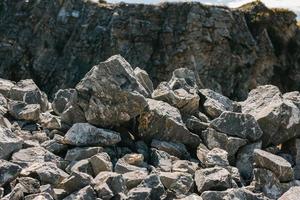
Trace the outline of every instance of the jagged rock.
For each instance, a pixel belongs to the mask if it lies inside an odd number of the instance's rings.
[[[294,173],[291,164],[287,161],[281,157],[270,153],[259,149],[255,149],[254,152],[254,161],[256,165],[256,166],[267,169],[271,170],[274,174],[275,173],[280,181],[285,182],[293,180],[294,176]]]
[[[135,143],[135,147],[138,153],[143,154],[145,160],[148,161],[149,161],[150,157],[149,151],[150,152],[149,148],[145,142],[141,140],[140,140],[136,142]]]
[[[156,139],[175,142],[181,142],[181,143],[195,147],[200,143],[200,138],[196,135],[190,132],[183,123],[179,111],[175,108],[164,102],[150,99],[147,99],[149,109],[142,112],[139,118],[139,126],[138,128],[140,137],[146,140]]]
[[[70,170],[70,175],[73,172],[80,172],[85,173],[91,176],[94,176],[94,174],[92,166],[88,159],[84,159],[79,161],[78,161],[70,164],[68,167],[70,169],[66,169],[66,171]]]
[[[261,149],[262,143],[263,142],[255,142],[257,143],[248,144],[244,146],[240,149],[238,151],[236,161],[236,167],[238,168],[241,175],[245,180],[250,180],[252,176],[253,164],[254,160],[253,156],[255,148],[256,149]]]
[[[227,166],[229,165],[228,158],[228,154],[226,151],[219,148],[213,148],[212,150],[208,150],[205,146],[201,145],[197,148],[197,156],[198,158],[201,162],[203,164],[207,167],[220,166]]]
[[[87,200],[94,200],[98,197],[96,197],[96,193],[95,192],[91,186],[87,186],[74,193],[70,195],[63,199],[66,200],[82,199]]]
[[[1,115],[5,115],[7,113],[8,109],[8,103],[6,98],[0,93],[0,113]]]
[[[1,199],[1,200],[5,200],[18,199],[24,199],[24,195],[23,188],[20,184],[18,184],[11,190],[12,191]]]
[[[83,146],[102,145],[106,146],[113,145],[121,141],[121,139],[120,134],[116,132],[111,130],[98,128],[87,123],[77,123],[72,126],[71,129],[69,129],[64,138],[64,142],[71,145],[78,146]]]
[[[138,171],[147,171],[147,166],[145,162],[144,164],[144,158],[142,154],[136,154],[132,153],[134,154],[127,154],[118,160],[116,164],[115,165],[114,171],[121,174],[129,172]]]
[[[158,175],[154,174],[151,174],[143,180],[143,182],[136,188],[150,188],[150,199],[163,199],[165,195],[165,190],[163,185]]]
[[[145,70],[143,70],[138,67],[137,66],[134,70],[134,73],[136,77],[139,82],[146,90],[148,94],[147,93],[147,97],[150,97],[154,89],[153,86],[153,84],[148,74]]]
[[[194,175],[196,170],[198,169],[198,163],[196,162],[184,160],[175,160],[171,163],[173,163],[172,167],[172,171],[175,172],[179,172],[188,173]]]
[[[172,161],[177,157],[173,157],[167,153],[166,152],[154,149],[151,149],[151,161],[154,166],[162,171],[169,172],[171,171],[172,167]]]
[[[203,131],[209,127],[209,123],[205,121],[201,121],[201,120],[194,116],[192,116],[186,120],[185,123],[187,128],[192,132],[198,135],[200,135],[202,131]]]
[[[64,152],[68,150],[68,145],[64,144],[62,144],[63,138],[63,136],[57,135],[56,134],[52,140],[48,140],[42,143],[41,146],[45,148],[47,150],[55,154],[58,154]]]
[[[55,94],[54,98],[52,102],[52,108],[54,112],[58,115],[61,115],[65,109],[68,103],[69,102],[70,102],[71,97],[73,94],[75,90],[76,89],[59,89]]]
[[[8,110],[9,112],[14,118],[22,120],[38,122],[40,115],[40,105],[38,104],[26,104],[25,102],[17,101],[9,101],[8,106]]]
[[[27,195],[24,200],[53,200],[52,196],[48,193],[38,193],[40,194],[35,194]]]
[[[188,196],[185,196],[187,197],[176,199],[179,200],[202,200],[202,198],[196,194],[192,194]]]
[[[228,98],[212,90],[208,89],[200,89],[201,99],[201,100],[203,103],[203,107],[206,114],[213,119],[219,117],[224,111],[228,111],[235,112],[239,111],[239,107],[238,104],[232,101]],[[203,96],[203,101],[202,99]]]
[[[32,194],[39,193],[40,191],[40,182],[36,179],[29,177],[22,177],[17,179],[18,184],[20,184],[23,188],[24,193],[28,194]]]
[[[146,90],[138,81],[129,63],[124,58],[119,55],[111,57],[107,60],[93,67],[86,75],[76,87],[77,95],[77,103],[82,109],[85,115],[86,121],[92,124],[105,127],[114,125],[116,126],[128,121],[138,115],[147,105],[147,103],[143,95],[147,94]]]
[[[159,172],[160,179],[163,185],[169,190],[175,193],[175,195],[179,195],[186,194],[190,191],[193,185],[193,176],[189,174],[185,173],[175,172],[161,172],[160,174]]]
[[[278,200],[295,200],[299,199],[300,186],[299,188],[299,186],[297,187],[293,187],[291,188],[281,196]]]
[[[128,199],[133,200],[138,200],[142,199],[147,200],[151,200],[151,190],[152,190],[151,188],[143,187],[137,187],[132,189],[128,192],[127,197],[128,195]]]
[[[232,199],[251,200],[269,200],[269,199],[260,194],[257,194],[250,191],[246,189],[242,188],[232,188],[234,189],[229,189],[225,191],[206,191],[201,194],[201,198],[204,200],[215,200]]]
[[[201,136],[202,139],[205,145],[210,149],[216,148],[220,148],[227,151],[228,155],[228,159],[231,164],[235,163],[235,157],[237,152],[240,148],[241,147],[247,144],[247,140],[236,137],[230,137],[223,133],[218,132],[215,130],[211,128],[206,129],[208,130],[202,131]]]
[[[156,139],[152,140],[151,145],[152,148],[155,148],[159,150],[164,151],[173,156],[183,159],[190,159],[191,156],[190,155],[185,146],[181,143],[167,142],[165,141],[155,140]]]
[[[293,158],[294,163],[295,161],[294,171],[295,179],[300,179],[300,139],[295,138],[283,144],[282,147],[283,151],[289,153]]]
[[[33,176],[33,177],[37,176],[38,180],[40,180],[41,184],[50,184],[54,186],[56,186],[63,180],[69,176],[68,174],[56,166],[54,163],[50,162],[44,162],[40,163],[35,163],[30,166],[25,168],[21,171],[21,175],[24,176]]]
[[[272,144],[277,145],[289,140],[298,135],[298,131],[297,131],[300,127],[300,110],[291,100],[283,98],[281,93],[276,86],[268,85],[264,86],[260,86],[250,92],[247,99],[242,103],[242,109],[243,113],[247,113],[253,115],[259,124],[264,133],[262,138],[263,142],[263,146],[268,146]]]
[[[50,129],[61,129],[62,125],[61,124],[61,119],[59,117],[55,116],[48,112],[44,113],[41,113],[39,117],[40,122],[43,127]]]
[[[125,181],[127,189],[129,190],[133,188],[138,186],[148,175],[148,172],[143,170],[138,170],[130,172],[129,172],[122,174],[122,176]]]
[[[93,169],[94,174],[97,176],[100,172],[105,171],[112,171],[113,167],[113,165],[110,158],[108,154],[104,152],[103,152],[95,155],[88,159],[91,164]]]
[[[68,192],[69,194],[74,192],[80,189],[93,183],[93,178],[89,175],[84,173],[78,172],[72,172],[72,174],[68,177],[61,181],[58,187]]]
[[[89,158],[95,155],[104,151],[105,150],[101,147],[77,147],[68,150],[66,156],[65,155],[65,160],[70,161],[76,161]]]
[[[236,113],[232,112],[224,111],[219,117],[215,119],[210,123],[211,127],[212,127],[218,131],[225,133],[231,136],[235,136],[252,141],[254,141],[259,140],[263,133],[254,117],[249,114]]]
[[[12,134],[11,130],[6,128],[0,127],[0,159],[7,159],[10,157],[12,153],[17,151],[22,148],[22,142],[21,138],[20,138],[13,133]]]
[[[13,86],[14,88],[15,84],[15,83],[9,80],[4,79],[0,78],[0,93],[3,95],[7,98],[9,98],[9,93]]]
[[[215,167],[213,168],[209,168],[197,170],[195,174],[195,181],[197,188],[198,192],[201,193],[207,190],[225,190],[232,187],[230,173],[226,169],[219,167]]]
[[[12,163],[8,161],[2,160],[0,160],[0,172],[1,170],[0,177],[0,186],[2,186],[9,182],[13,180],[18,176],[22,169],[19,165]]]
[[[67,195],[68,197],[68,192],[62,189],[56,188],[54,188],[53,191],[54,195],[53,193],[54,199],[62,199],[66,197]]]

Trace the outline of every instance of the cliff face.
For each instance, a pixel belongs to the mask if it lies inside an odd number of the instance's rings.
[[[296,22],[296,15],[290,11],[269,9],[260,3],[252,3],[235,10],[231,10],[225,7],[205,6],[199,3],[169,3],[158,5],[116,4],[101,4],[80,0],[59,0],[47,1],[31,0],[27,1],[5,0],[0,2],[0,76],[12,80],[31,78],[44,90],[52,94],[59,88],[73,87],[92,66],[115,54],[121,54],[134,67],[144,68],[150,75],[155,85],[161,81],[170,79],[172,70],[182,67],[191,69],[197,73],[199,85],[211,88],[235,99],[244,99],[249,90],[260,84],[272,83],[280,87],[283,91],[300,90],[300,32]]]

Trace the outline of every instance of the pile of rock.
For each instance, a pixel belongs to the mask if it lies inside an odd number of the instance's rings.
[[[300,138],[300,98],[300,92],[282,94],[277,87],[271,85],[261,86],[251,91],[244,102],[235,102],[224,96],[209,89],[200,89],[197,78],[191,70],[181,68],[174,71],[171,79],[167,82],[163,82],[154,90],[152,82],[146,72],[138,68],[134,70],[126,60],[117,55],[93,67],[77,85],[75,89],[58,90],[51,104],[45,93],[41,92],[32,80],[24,80],[17,83],[0,79],[0,198],[5,199],[45,200],[74,199],[92,200],[97,199],[185,199],[213,200],[224,199],[253,199],[257,200],[276,199],[296,199],[300,189]]]

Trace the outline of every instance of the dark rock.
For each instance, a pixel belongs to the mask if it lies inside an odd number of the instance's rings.
[[[11,115],[15,118],[21,120],[31,121],[35,122],[39,121],[40,113],[40,105],[36,104],[26,104],[25,102],[17,101],[9,101],[8,106],[8,110],[10,114]]]
[[[54,98],[52,102],[52,108],[54,112],[58,115],[61,115],[65,109],[68,103],[69,102],[70,102],[71,97],[73,94],[75,90],[73,89],[59,89],[55,94]]]
[[[269,199],[260,194],[257,194],[242,188],[232,188],[234,189],[229,189],[225,191],[206,191],[201,194],[202,199],[205,200],[215,200],[232,199],[251,200],[269,200]]]
[[[89,157],[89,162],[90,162],[93,169],[93,171],[96,177],[100,172],[105,171],[112,171],[113,169],[113,165],[110,158],[108,154],[104,152],[103,152],[95,155],[90,158]]]
[[[158,175],[154,174],[150,174],[149,176],[144,179],[144,181],[136,188],[145,188],[143,187],[149,188],[151,189],[150,194],[150,199],[163,199],[165,195],[165,190],[163,185]]]
[[[127,154],[118,160],[116,164],[115,165],[114,171],[118,173],[123,174],[128,172],[139,171],[147,171],[147,165],[144,161],[144,158],[142,154],[136,154],[132,153],[134,154]]]
[[[155,148],[159,150],[164,151],[173,156],[183,159],[190,159],[191,156],[190,155],[185,146],[181,143],[168,142],[164,141],[157,140],[153,139],[151,143],[151,147]]]
[[[68,177],[61,181],[58,187],[68,192],[69,194],[74,192],[80,189],[93,183],[93,178],[89,175],[84,173],[78,172],[72,172],[72,174]]]
[[[98,153],[100,153],[104,151],[105,150],[101,147],[77,147],[68,150],[66,156],[65,155],[65,160],[70,161],[76,161],[89,158]]]
[[[295,139],[290,140],[282,145],[282,147],[283,151],[289,153],[288,155],[291,155],[295,164],[294,169],[295,180],[296,179],[300,180],[300,139],[295,138]]]
[[[12,132],[12,131],[6,128],[0,127],[0,159],[8,159],[11,155],[13,153],[16,151],[20,150],[22,147],[22,142],[21,138],[20,138],[13,133]]]
[[[1,173],[0,174],[0,186],[6,185],[5,184],[10,182],[16,178],[18,176],[22,169],[19,165],[12,163],[8,161],[2,160],[0,160],[0,169]]]
[[[82,199],[84,200],[95,200],[96,198],[96,194],[92,187],[91,186],[87,186],[74,193],[70,195],[63,199],[66,200]]]
[[[69,165],[70,169],[70,175],[73,172],[80,172],[85,173],[91,176],[94,176],[94,174],[92,166],[88,159],[83,159],[85,160],[81,160]],[[66,170],[67,172],[67,169]]]
[[[22,178],[18,178],[17,181],[23,188],[24,193],[28,194],[32,194],[39,193],[40,191],[40,182],[36,179],[28,177],[20,177]]]
[[[42,143],[41,146],[43,147],[47,150],[55,154],[63,153],[64,152],[68,150],[68,145],[64,144],[62,144],[63,138],[63,136],[57,135],[56,134],[52,140],[48,140]]]
[[[184,195],[188,193],[191,189],[193,185],[193,176],[187,173],[173,172],[161,172],[160,174],[159,172],[160,179],[162,183],[165,187],[166,188],[174,193],[176,194],[174,195]]]
[[[169,172],[171,171],[172,167],[172,161],[177,158],[175,157],[173,157],[167,153],[163,151],[160,151],[155,149],[151,149],[151,161],[153,165],[157,168],[162,171]]]
[[[219,148],[213,148],[212,150],[208,150],[205,146],[201,145],[197,148],[197,156],[201,163],[207,167],[220,166],[227,166],[229,165],[228,158],[228,154],[226,151]]]
[[[209,127],[209,123],[208,122],[204,122],[197,118],[198,117],[192,116],[188,118],[185,122],[187,128],[192,132],[198,135],[200,135],[202,131],[203,131]]]

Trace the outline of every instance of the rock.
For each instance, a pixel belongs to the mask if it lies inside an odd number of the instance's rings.
[[[198,169],[198,163],[196,162],[184,160],[175,160],[174,162],[173,160],[172,171],[175,172],[179,172],[188,173],[194,175],[196,170]]]
[[[49,104],[47,96],[45,93],[41,92],[37,85],[34,83],[32,79],[25,79],[27,80],[22,80],[16,83],[17,84],[13,86],[10,91],[9,94],[10,99],[18,101],[23,101],[28,104],[39,104],[40,106],[41,111],[45,112],[46,111],[48,110],[49,106]]]
[[[153,165],[157,168],[162,171],[169,172],[171,171],[172,167],[172,162],[176,157],[173,158],[172,156],[167,153],[163,151],[160,151],[155,149],[151,149],[151,161]]]
[[[188,193],[191,189],[193,185],[193,176],[189,174],[185,173],[175,172],[161,172],[160,174],[159,172],[160,179],[162,183],[165,187],[166,188],[171,191],[177,195],[184,195]]]
[[[68,166],[68,170],[67,168],[66,171],[70,170],[70,174],[72,174],[72,172],[80,172],[90,175],[90,176],[94,176],[94,174],[92,166],[88,159],[83,159],[85,160],[81,160],[74,163],[72,163]]]
[[[0,159],[6,159],[10,158],[11,154],[17,151],[22,148],[22,142],[21,138],[20,138],[13,133],[12,134],[11,130],[6,128],[0,127]]]
[[[277,175],[278,179],[283,182],[287,182],[293,180],[294,177],[294,173],[291,164],[281,157],[267,152],[262,150],[257,149],[255,150],[254,151],[254,161],[256,165],[257,166],[263,168],[268,169]]]
[[[153,86],[153,84],[148,74],[145,70],[141,69],[138,67],[137,66],[134,70],[134,73],[138,81],[146,90],[148,94],[147,93],[147,97],[150,97],[154,89]]]
[[[209,123],[207,122],[202,121],[196,117],[194,116],[192,116],[188,118],[185,122],[187,128],[192,132],[198,135],[200,135],[202,131],[203,131],[209,127]]]
[[[127,197],[128,195],[128,199],[133,200],[141,200],[139,199],[150,200],[151,198],[151,190],[152,190],[151,188],[143,187],[137,187],[132,189],[128,192]]]
[[[104,152],[103,152],[95,155],[88,159],[91,164],[93,169],[94,174],[97,176],[100,172],[105,171],[112,171],[113,167],[113,165],[110,158],[108,154]]]
[[[58,117],[53,115],[48,112],[44,113],[41,113],[39,117],[40,122],[43,127],[49,129],[61,129],[62,127],[61,123],[61,119]]]
[[[201,198],[204,200],[209,200],[213,199],[214,200],[232,199],[236,199],[255,200],[269,200],[269,199],[260,194],[257,194],[250,191],[246,189],[240,188],[232,188],[234,189],[229,189],[225,191],[206,191],[201,194]]]
[[[203,164],[207,167],[220,166],[227,166],[229,165],[228,158],[228,153],[224,150],[217,148],[213,148],[212,150],[208,150],[207,148],[202,145],[200,145],[197,150],[197,156],[198,158],[201,162]]]
[[[93,178],[89,175],[84,173],[78,172],[72,172],[72,174],[68,177],[61,181],[58,187],[68,192],[69,194],[74,192],[93,183]]]
[[[219,117],[215,119],[210,123],[211,127],[212,127],[216,130],[231,136],[236,136],[240,138],[247,139],[251,141],[254,141],[259,140],[263,133],[254,117],[249,114],[236,113],[232,112],[224,111]]]
[[[283,98],[281,93],[276,86],[268,85],[260,86],[250,92],[247,99],[242,103],[242,107],[243,113],[248,113],[255,117],[260,126],[264,133],[262,138],[263,142],[263,146],[277,145],[289,140],[298,135],[297,131],[300,127],[300,110],[291,100]]]
[[[7,80],[0,78],[0,93],[6,97],[7,98],[9,98],[9,93],[13,86],[14,88],[15,84],[15,83],[9,80]]]
[[[66,156],[65,155],[65,160],[70,161],[78,161],[80,160],[89,158],[98,153],[100,153],[104,151],[105,150],[101,147],[77,147],[68,150]]]
[[[54,98],[52,102],[52,108],[55,113],[55,114],[60,115],[62,114],[71,98],[75,90],[73,89],[60,89],[55,93]]]
[[[0,172],[1,170],[0,177],[0,186],[2,186],[12,181],[18,176],[22,169],[19,165],[12,163],[8,161],[2,160],[0,160]]]
[[[123,174],[128,172],[139,171],[147,171],[147,165],[148,164],[144,163],[144,158],[142,154],[138,154],[132,153],[134,154],[127,154],[118,160],[116,164],[115,165],[114,171],[118,173]]]
[[[151,147],[155,148],[159,150],[164,151],[173,156],[183,159],[190,159],[191,156],[190,155],[185,146],[181,143],[168,142],[164,141],[157,140],[153,139],[151,143]]]
[[[36,122],[39,120],[40,114],[40,105],[38,104],[26,104],[25,102],[15,101],[9,101],[8,106],[8,110],[10,114],[11,115],[15,118],[21,120],[31,121]]]
[[[201,193],[208,190],[225,190],[232,187],[230,174],[226,169],[219,167],[215,167],[213,168],[201,169],[196,171],[195,176],[195,181],[197,188],[198,192]]]
[[[68,197],[68,192],[62,189],[56,188],[54,188],[53,191],[54,195],[53,193],[54,199],[62,199],[66,197],[67,195]]]
[[[74,193],[70,195],[63,199],[66,200],[83,199],[86,200],[95,200],[97,197],[95,192],[91,186],[87,186]]]
[[[282,147],[283,151],[287,153],[292,156],[294,163],[295,161],[294,171],[295,179],[300,179],[300,145],[300,139],[294,138],[296,139],[292,139],[283,144]]]
[[[72,126],[71,129],[69,129],[64,138],[64,142],[71,145],[78,146],[87,146],[98,145],[102,145],[106,146],[113,145],[121,141],[121,138],[119,133],[110,130],[98,128],[87,123],[77,123]]]
[[[293,187],[291,188],[281,196],[278,200],[297,200],[299,197],[300,188],[299,186],[297,187]]]
[[[1,115],[5,115],[6,114],[8,110],[7,111],[8,107],[8,103],[6,98],[0,93],[0,113]]]
[[[141,170],[137,170],[135,171],[129,172],[122,174],[122,176],[125,181],[127,189],[129,190],[136,187],[148,176],[148,172],[146,171]]]
[[[24,199],[24,195],[23,186],[19,184],[18,184],[11,190],[12,191],[1,199],[1,200],[5,200],[18,199]]]
[[[262,144],[261,142],[257,142],[255,143],[248,144],[239,149],[238,151],[236,161],[236,167],[238,168],[241,175],[245,180],[250,180],[252,176],[253,164],[254,160],[253,156],[255,148],[256,149],[261,149]]]
[[[145,142],[141,140],[140,140],[136,142],[135,141],[135,146],[137,153],[143,154],[145,160],[148,161],[149,161],[150,157],[150,153],[148,152],[150,152],[149,148]]]
[[[48,193],[40,193],[38,194],[34,194],[26,196],[24,200],[53,200],[52,196]]]
[[[218,132],[215,130],[211,128],[206,129],[208,130],[202,131],[201,136],[202,139],[205,145],[210,149],[216,148],[220,148],[228,152],[228,159],[231,164],[234,164],[235,162],[235,157],[238,150],[243,146],[247,144],[247,140],[236,137],[230,137],[223,133]]]
[[[145,178],[145,180],[136,188],[149,188],[151,189],[150,194],[150,199],[163,199],[165,195],[165,190],[163,185],[158,175],[154,174],[150,174],[149,176]]]
[[[126,122],[140,114],[147,104],[143,94],[147,94],[146,90],[138,81],[129,63],[124,58],[119,55],[110,57],[107,61],[98,64],[91,69],[76,87],[77,95],[77,103],[82,109],[85,115],[86,121],[91,124],[104,127],[113,126],[117,126],[125,122]]]
[[[47,150],[55,154],[59,154],[67,151],[68,149],[68,145],[60,143],[63,141],[63,136],[57,135],[56,134],[52,140],[48,140],[42,143],[41,146],[45,148]]]
[[[188,196],[185,196],[187,197],[176,199],[179,200],[202,200],[202,198],[196,194],[192,194]]]
[[[147,99],[148,104],[150,110],[142,112],[139,118],[139,126],[138,128],[140,137],[146,140],[156,139],[175,142],[179,142],[188,145],[192,147],[196,147],[201,142],[198,136],[190,132],[185,126],[182,121],[179,111],[175,108],[164,102],[150,99]]]
[[[29,177],[20,177],[22,178],[18,178],[17,181],[20,185],[22,185],[24,193],[28,194],[32,194],[39,193],[40,191],[40,182],[36,179]]]
[[[238,107],[237,103],[236,103],[223,95],[213,91],[214,90],[206,89],[200,89],[200,94],[201,100],[203,103],[203,107],[205,112],[209,117],[213,119],[218,117],[225,111],[236,112],[239,110]]]

